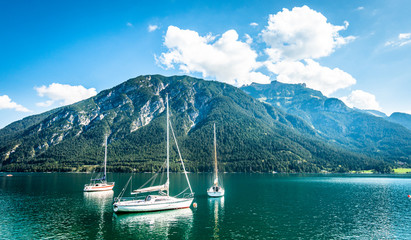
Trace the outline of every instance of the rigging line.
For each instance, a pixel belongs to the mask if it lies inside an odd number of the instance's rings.
[[[153,186],[155,181],[158,176],[158,174],[155,174],[152,178],[152,180],[150,184],[150,187]]]
[[[132,177],[131,175],[127,183],[120,193],[118,197],[115,199],[116,202],[116,199],[119,200],[121,199],[124,194],[125,191],[129,183],[132,178]]]
[[[142,188],[148,184],[148,183],[154,179],[155,179],[158,174],[158,173],[155,174],[142,185],[139,187]]]
[[[162,183],[164,178],[164,170],[166,163],[166,161],[164,161],[163,166],[162,164],[161,168],[159,172],[161,172],[161,174],[160,181],[158,182]]]
[[[182,159],[180,151],[178,145],[174,132],[171,122],[170,121],[170,126],[173,137],[175,141],[176,146],[177,148],[181,163],[182,163],[183,169],[188,185],[190,189],[190,192],[193,193],[190,182],[189,181],[186,170],[185,169],[184,163]]]
[[[190,188],[187,188],[189,187],[186,188],[181,192],[175,196],[173,197],[177,197],[183,193]]]
[[[163,181],[164,170],[166,163],[165,161],[164,161],[159,170],[158,172],[157,170],[157,174],[161,173],[160,179],[159,182],[160,183],[164,182]]]
[[[151,180],[151,185],[149,186],[152,186],[155,180],[158,176],[158,172],[155,174],[142,185],[138,188],[142,188],[145,187]],[[165,163],[164,162],[160,170],[162,170],[164,167]]]

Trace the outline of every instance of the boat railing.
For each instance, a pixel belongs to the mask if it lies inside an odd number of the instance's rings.
[[[139,197],[116,197],[114,198],[114,202],[130,201],[133,200],[144,200],[145,198],[145,196],[141,196]]]
[[[194,193],[184,193],[183,196],[183,198],[193,198],[194,197]]]

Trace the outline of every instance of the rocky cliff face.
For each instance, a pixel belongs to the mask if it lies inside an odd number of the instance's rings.
[[[340,100],[323,96],[320,92],[307,88],[301,84],[285,84],[275,81],[270,84],[254,84],[241,88],[246,92],[252,96],[271,105],[280,107],[287,112],[299,116],[313,126],[317,133],[329,141],[345,148],[372,156],[395,161],[394,159],[410,159],[411,131],[401,126],[391,123],[384,118],[367,112],[349,108]]]
[[[0,160],[4,171],[41,171],[60,170],[67,171],[101,163],[104,135],[108,134],[110,169],[116,171],[151,171],[157,169],[164,162],[165,148],[165,99],[167,94],[170,100],[171,120],[184,158],[188,161],[187,166],[190,171],[207,171],[212,169],[212,125],[216,122],[219,154],[223,171],[258,171],[317,172],[322,170],[355,169],[368,168],[378,164],[380,156],[390,155],[393,159],[404,158],[406,162],[411,151],[405,147],[409,140],[409,134],[400,136],[401,141],[382,136],[363,134],[363,124],[368,126],[371,121],[359,122],[352,116],[357,116],[338,99],[328,99],[319,92],[308,89],[301,85],[286,86],[279,83],[272,84],[280,88],[254,85],[249,89],[259,94],[251,97],[241,90],[226,84],[183,76],[166,77],[158,75],[149,75],[131,79],[115,87],[101,92],[96,96],[77,103],[23,119],[0,130]],[[346,148],[363,144],[364,148],[375,147],[375,142],[389,144],[396,142],[396,152],[382,148],[383,144],[377,145],[378,149],[368,152],[368,156],[352,152]],[[397,133],[389,124],[381,129],[378,120],[374,127],[381,132],[387,130]]]

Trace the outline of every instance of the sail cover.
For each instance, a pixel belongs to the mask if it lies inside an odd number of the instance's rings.
[[[168,185],[166,182],[166,184],[155,186],[148,187],[135,190],[130,194],[136,194],[150,192],[166,190],[168,190]]]

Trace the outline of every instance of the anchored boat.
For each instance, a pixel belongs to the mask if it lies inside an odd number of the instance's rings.
[[[224,196],[225,192],[224,188],[220,185],[219,186],[218,177],[217,156],[216,139],[216,135],[215,122],[214,125],[214,175],[214,183],[207,191],[208,196],[213,197],[220,197]]]
[[[102,177],[100,178],[91,179],[89,184],[85,184],[84,189],[85,192],[89,192],[106,191],[112,190],[115,184],[114,182],[107,182],[106,179],[106,175],[107,155],[107,134],[105,137],[105,149],[104,168],[104,172]]]
[[[136,189],[130,193],[136,197],[122,197],[131,179],[131,177],[118,197],[114,199],[113,210],[117,213],[129,213],[133,212],[135,213],[159,211],[177,209],[188,208],[192,205],[194,195],[184,165],[174,132],[169,119],[169,109],[168,96],[166,97],[167,113],[167,156],[165,164],[166,166],[167,177],[165,183],[160,185],[145,187],[149,182],[154,182],[158,174],[156,174],[138,189]],[[169,142],[170,128],[172,133],[177,149],[183,169],[188,185],[188,187],[180,193],[174,197],[170,196],[169,158]],[[141,197],[139,195],[148,193],[157,192],[157,194],[152,194]],[[191,193],[185,193],[189,189]]]

